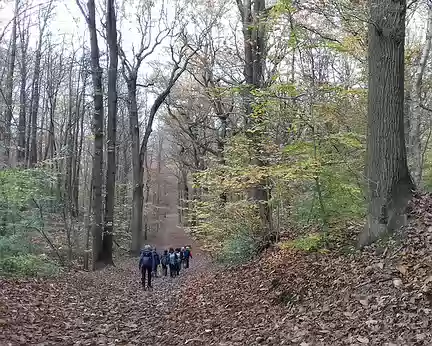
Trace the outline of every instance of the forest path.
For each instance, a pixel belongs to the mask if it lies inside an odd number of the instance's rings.
[[[160,251],[167,246],[178,246],[191,243],[194,257],[188,270],[183,270],[178,278],[163,277],[154,279],[152,291],[142,291],[137,258],[124,258],[116,261],[116,267],[109,267],[97,272],[82,272],[70,273],[55,279],[28,279],[0,282],[0,345],[156,345],[160,345],[176,341],[177,331],[172,327],[168,328],[166,321],[180,293],[180,289],[189,278],[200,276],[209,267],[210,262],[181,228],[177,227],[177,214],[169,214],[164,221],[160,231],[149,239],[148,243],[157,246]]]

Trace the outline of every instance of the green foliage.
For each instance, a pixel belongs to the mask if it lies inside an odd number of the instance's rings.
[[[241,231],[234,234],[230,237],[224,240],[222,248],[220,254],[216,259],[225,264],[239,264],[247,261],[252,259],[258,252],[257,241],[246,231]]]
[[[238,234],[247,234],[251,235],[259,233],[260,227],[260,222],[256,212],[256,206],[249,202],[242,199],[238,201],[229,202],[222,205],[219,200],[220,196],[213,196],[207,195],[202,198],[206,200],[196,201],[191,201],[190,204],[196,218],[197,225],[189,230],[198,238],[202,240],[207,248],[218,251],[223,245],[227,239],[231,239]]]
[[[47,170],[38,169],[8,169],[0,171],[0,275],[10,274],[17,275],[47,275],[53,272],[54,264],[43,256],[43,247],[45,243],[36,230],[43,228],[43,211],[58,208],[57,198],[52,187],[57,180]]]
[[[290,237],[296,237],[291,246],[309,251],[323,247],[324,241],[320,236],[305,235],[291,230],[315,229],[326,234],[326,239],[331,239],[330,233],[345,229],[346,225],[362,219],[366,211],[365,206],[363,173],[364,169],[365,135],[366,91],[362,88],[348,88],[344,85],[327,82],[318,84],[280,82],[275,78],[270,86],[260,89],[247,90],[253,99],[252,113],[248,118],[248,129],[228,138],[224,146],[224,164],[217,158],[209,162],[206,170],[195,174],[194,187],[200,191],[200,197],[189,204],[189,216],[194,215],[191,231],[213,249],[219,249],[223,255],[221,260],[234,263],[245,259],[255,252],[257,242],[269,236],[263,230],[257,206],[252,199],[252,191],[257,186],[264,186],[271,191],[271,198],[268,202],[273,213],[273,231],[284,236],[284,232],[290,232]],[[309,49],[337,51],[337,54],[357,54],[358,42],[353,38],[348,37],[338,45],[319,42]],[[291,34],[290,45],[296,45],[305,40],[302,28],[296,28]],[[280,2],[279,11],[284,6]],[[237,90],[240,94],[246,90]],[[312,87],[314,96],[310,96]],[[310,42],[303,42],[307,46]]]
[[[283,249],[295,249],[308,252],[311,252],[323,250],[325,243],[324,236],[319,233],[312,233],[305,236],[299,237],[291,241],[279,243],[279,247]]]
[[[24,254],[19,255],[0,258],[0,275],[3,276],[52,276],[58,274],[60,270],[56,263],[52,262],[47,256],[42,255]]]
[[[425,154],[424,164],[423,169],[423,179],[424,188],[428,191],[432,191],[432,153],[429,149]]]

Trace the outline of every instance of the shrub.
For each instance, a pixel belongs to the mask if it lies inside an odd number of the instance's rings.
[[[295,249],[303,251],[312,252],[322,250],[325,244],[325,240],[322,234],[316,233],[311,233],[309,235],[297,238],[291,241],[283,242],[279,244],[280,248],[285,249]]]
[[[60,268],[45,255],[22,254],[17,256],[11,256],[0,259],[0,275],[5,276],[29,276],[33,277],[40,276],[52,276],[57,274],[60,272]]]
[[[247,261],[252,259],[257,253],[258,249],[257,242],[249,233],[242,231],[241,232],[235,233],[230,237],[224,241],[221,251],[220,256],[216,259],[221,262],[227,264],[239,264]]]

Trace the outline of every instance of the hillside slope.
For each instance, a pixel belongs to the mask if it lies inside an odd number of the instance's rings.
[[[179,338],[185,343],[197,345],[303,345],[432,345],[432,226],[432,195],[415,196],[410,206],[410,222],[404,231],[404,236],[399,235],[381,245],[374,245],[361,252],[348,253],[308,253],[297,251],[272,250],[258,260],[241,267],[217,271],[204,277],[197,277],[186,286],[170,321],[171,325],[183,324],[184,328]]]

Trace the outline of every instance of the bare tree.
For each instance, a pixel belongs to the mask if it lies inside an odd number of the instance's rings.
[[[103,99],[102,70],[100,66],[99,57],[100,56],[98,43],[96,23],[96,14],[95,1],[91,0],[87,1],[88,15],[86,13],[78,0],[77,3],[87,23],[90,35],[91,65],[93,85],[93,94],[94,104],[93,121],[94,149],[92,167],[92,215],[93,217],[91,226],[93,239],[92,247],[93,255],[93,270],[97,269],[104,262],[102,253],[103,249],[102,236],[103,230],[102,209],[103,201],[102,196],[103,174],[103,153],[104,129],[103,122],[104,118]]]
[[[27,114],[26,110],[27,104],[27,95],[26,91],[27,87],[27,54],[30,36],[29,31],[30,21],[29,19],[25,20],[25,16],[19,23],[18,28],[19,32],[20,44],[20,97],[19,95],[20,103],[19,109],[18,132],[17,160],[19,165],[25,165],[26,147],[26,130]]]
[[[137,83],[139,69],[145,59],[150,56],[161,43],[172,34],[173,30],[169,27],[161,28],[161,24],[164,18],[164,8],[160,12],[159,30],[153,42],[152,39],[152,25],[151,6],[139,20],[140,25],[141,39],[138,51],[134,55],[134,60],[131,62],[127,57],[123,49],[119,46],[119,51],[122,64],[122,73],[128,88],[129,118],[131,135],[132,151],[133,193],[131,229],[132,233],[131,253],[138,253],[142,243],[143,187],[143,178],[145,159],[145,155],[152,130],[155,117],[160,107],[168,96],[177,81],[186,69],[190,59],[196,54],[196,50],[191,50],[182,29],[175,37],[177,42],[183,42],[177,55],[174,46],[170,47],[172,62],[171,73],[162,90],[157,96],[151,107],[143,137],[140,142],[140,133],[137,100],[137,86],[147,87]]]
[[[423,81],[430,54],[432,42],[432,2],[427,0],[427,7],[426,34],[425,41],[422,48],[419,62],[414,75],[414,84],[411,93],[410,107],[408,116],[409,120],[407,144],[408,162],[411,162],[411,173],[415,184],[420,185],[422,180],[423,167],[424,161],[424,152],[422,142],[422,126],[425,110],[432,111],[425,107],[423,85]]]
[[[11,135],[11,125],[13,114],[13,86],[16,57],[17,47],[17,18],[19,10],[19,0],[15,0],[15,8],[12,26],[12,30],[11,34],[7,74],[6,81],[6,91],[4,96],[5,98],[6,109],[5,112],[5,155],[4,160],[8,165],[10,157]]]
[[[106,187],[105,218],[103,236],[103,240],[104,256],[103,260],[108,264],[112,264],[113,225],[114,221],[114,207],[116,179],[116,141],[117,119],[117,79],[118,55],[116,14],[114,4],[114,0],[107,0],[106,5],[106,22],[107,40],[109,48],[108,92],[108,120],[107,149],[108,153],[107,158]]]
[[[40,95],[40,85],[42,50],[44,34],[46,28],[53,8],[53,1],[51,0],[46,7],[39,10],[39,35],[37,47],[35,55],[35,59],[33,77],[32,93],[30,110],[31,126],[30,138],[31,142],[27,158],[29,167],[33,166],[38,162],[37,151],[37,126]]]

